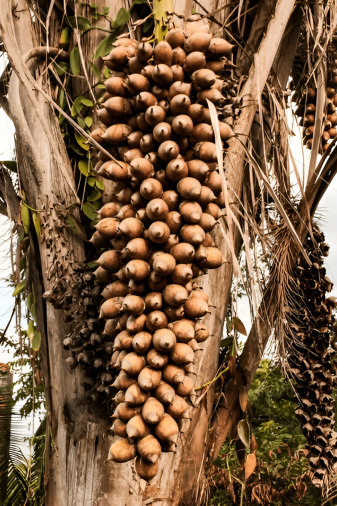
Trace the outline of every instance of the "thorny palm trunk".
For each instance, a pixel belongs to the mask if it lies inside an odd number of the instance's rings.
[[[217,416],[212,428],[213,388],[209,389],[195,409],[192,419],[183,430],[177,453],[164,454],[160,461],[160,470],[150,486],[139,480],[131,464],[107,464],[106,460],[112,439],[105,413],[85,399],[80,370],[69,371],[66,365],[62,342],[69,329],[60,312],[42,298],[42,294],[50,289],[56,278],[65,277],[71,286],[73,265],[84,260],[84,249],[81,241],[64,227],[59,210],[77,202],[73,176],[56,117],[45,99],[35,89],[31,74],[43,86],[43,77],[38,78],[38,63],[35,58],[24,65],[24,54],[41,44],[33,29],[31,17],[26,0],[0,0],[0,21],[2,37],[13,71],[9,87],[8,103],[2,100],[16,126],[18,167],[21,187],[29,195],[29,203],[33,208],[41,210],[40,217],[43,224],[43,233],[40,243],[31,241],[29,274],[34,283],[37,302],[38,326],[42,333],[43,375],[46,387],[48,412],[47,448],[46,479],[48,506],[89,506],[93,505],[132,506],[141,504],[176,505],[198,505],[203,487],[204,470],[216,455],[239,411],[237,396],[241,384],[234,388],[229,411],[222,408],[220,424]],[[241,143],[250,132],[257,106],[257,100],[273,66],[276,72],[281,72],[279,82],[285,84],[293,59],[299,27],[298,11],[293,12],[295,1],[289,0],[269,1],[260,0],[248,46],[256,52],[255,67],[246,55],[243,64],[250,75],[242,93],[244,107],[235,129],[240,139],[231,140],[225,163],[227,177],[233,203],[241,197],[245,166],[244,162],[245,152]],[[211,302],[216,308],[207,322],[213,337],[205,343],[204,350],[196,364],[198,384],[202,385],[214,377],[218,366],[219,345],[232,279],[232,258],[227,244],[219,232],[215,240],[224,253],[228,263],[205,278],[204,288],[210,295]],[[114,18],[123,1],[107,0],[95,3],[110,7],[110,15]],[[50,46],[57,45],[58,27],[52,13],[50,21]],[[174,8],[179,12],[188,15],[191,11],[191,0],[179,0]],[[85,49],[89,55],[97,45],[95,31],[87,37]],[[261,350],[248,365],[250,379],[254,376]],[[221,4],[216,0],[209,0],[202,5],[211,13]],[[223,22],[228,13],[228,7],[216,16]],[[12,202],[11,218],[17,216],[17,202]],[[234,239],[238,255],[241,239],[238,234]],[[7,180],[6,194],[10,195],[11,187]],[[255,333],[254,347],[259,338]],[[64,3],[55,1],[59,8]]]

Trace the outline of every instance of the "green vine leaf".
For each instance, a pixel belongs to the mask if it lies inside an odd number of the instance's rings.
[[[84,121],[86,126],[90,128],[92,125],[93,121],[92,117],[88,116],[86,116]]]
[[[94,188],[90,194],[87,198],[88,201],[91,202],[97,201],[101,196],[101,191],[97,190],[99,189]]]
[[[79,161],[78,166],[79,169],[82,174],[87,177],[91,171],[92,169],[92,163],[91,161],[87,159],[84,159]]]
[[[96,186],[98,189],[103,191],[104,189],[104,185],[102,181],[96,180],[95,179]]]
[[[7,168],[11,171],[13,172],[17,172],[17,162],[15,161],[0,161],[0,164],[4,165]]]
[[[220,346],[223,347],[227,347],[231,346],[233,342],[233,338],[231,337],[227,337],[229,338],[226,338],[222,340],[221,339]]]
[[[25,280],[22,280],[15,288],[13,292],[12,296],[15,297],[22,293],[24,291],[25,287]]]
[[[56,63],[55,61],[54,66],[54,67],[58,75],[61,76],[65,74],[65,73],[69,71],[69,67],[67,63],[66,62],[62,62]]]
[[[86,106],[89,107],[93,107],[94,105],[94,103],[90,100],[86,98],[81,97],[83,98],[81,98],[81,103]]]
[[[116,34],[117,33],[113,32],[104,39],[103,40],[98,46],[95,53],[94,58],[95,59],[108,55],[111,51],[113,42],[115,42],[116,38]]]
[[[36,351],[39,350],[41,343],[41,333],[39,332],[35,332],[33,337],[32,339],[31,346],[32,344],[32,349]]]
[[[116,20],[112,23],[113,28],[119,28],[127,24],[130,19],[131,15],[129,10],[128,12],[125,8],[120,8],[117,14]]]
[[[70,41],[70,31],[69,27],[65,27],[62,32],[61,35],[59,43],[61,47],[64,47],[68,45]]]
[[[78,76],[80,73],[81,68],[81,64],[80,55],[78,47],[74,47],[71,52],[70,55],[70,68],[71,72],[74,76]]]
[[[77,115],[82,109],[84,104],[82,103],[82,99],[86,97],[80,96],[75,99],[71,109],[71,116],[73,117]]]
[[[77,122],[82,129],[85,129],[86,127],[85,121],[80,117],[77,117]]]
[[[80,156],[84,156],[85,154],[85,152],[79,148],[79,146],[75,144],[72,144],[68,145],[68,148],[73,150],[74,152]]]
[[[88,144],[86,139],[83,137],[77,132],[75,132],[75,138],[80,147],[86,151],[89,151],[90,149],[90,144]]]
[[[93,220],[97,218],[97,213],[93,205],[89,202],[85,202],[83,205],[82,209],[84,214],[91,220]]]
[[[34,323],[32,320],[28,322],[27,334],[30,341],[31,343],[33,338],[35,329],[34,328]]]
[[[27,306],[29,311],[31,311],[31,308],[34,303],[35,298],[34,297],[34,293],[32,292],[30,292],[27,297]]]
[[[24,228],[25,233],[28,234],[29,229],[30,225],[30,213],[28,207],[23,204],[25,203],[22,203],[21,212],[21,218],[22,224]]]
[[[92,25],[88,18],[80,16],[71,16],[67,18],[67,20],[68,24],[73,28],[77,28],[84,31],[88,30],[92,28]]]
[[[89,65],[92,72],[97,78],[99,81],[100,77],[100,73],[98,69],[94,63],[90,62]]]
[[[87,181],[88,184],[92,187],[94,187],[96,182],[95,178],[93,177],[89,177]]]
[[[37,235],[40,240],[41,234],[41,225],[38,213],[36,212],[32,212],[32,216],[34,225],[36,232]]]
[[[60,91],[59,98],[58,103],[59,101],[59,105],[64,111],[65,107],[66,109],[67,103],[64,91],[62,88]]]
[[[130,11],[135,5],[146,4],[147,4],[147,0],[133,0],[133,2],[131,6]]]

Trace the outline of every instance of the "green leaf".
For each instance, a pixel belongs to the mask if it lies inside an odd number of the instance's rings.
[[[22,224],[24,228],[25,233],[27,234],[29,230],[30,224],[30,213],[28,207],[24,205],[23,201],[22,203],[21,212],[21,218]]]
[[[67,28],[64,28],[61,34],[60,40],[59,42],[61,46],[67,46],[65,45],[69,44],[70,38],[70,31],[69,27],[65,27]]]
[[[79,169],[82,174],[87,177],[92,167],[92,163],[91,161],[87,159],[84,159],[79,161],[78,166]]]
[[[96,182],[96,179],[93,177],[89,177],[87,181],[88,184],[92,187],[94,187]]]
[[[33,350],[35,350],[35,351],[39,349],[41,344],[41,333],[39,332],[35,332],[33,337],[32,340],[31,345]]]
[[[147,4],[147,0],[134,0],[130,9],[131,10],[135,5],[146,4]]]
[[[41,234],[41,222],[40,224],[39,214],[36,212],[32,212],[32,216],[34,225],[36,232],[37,235],[40,240]]]
[[[113,32],[104,39],[103,40],[98,46],[95,53],[94,58],[95,59],[105,56],[111,52],[113,41],[114,43],[116,39],[116,35],[115,32]]]
[[[60,91],[58,102],[59,102],[59,106],[64,110],[66,108],[67,104],[67,103],[64,91],[62,88]]]
[[[143,26],[143,31],[144,33],[148,31],[152,27],[154,23],[153,18],[148,18],[145,22]]]
[[[66,62],[62,62],[56,63],[55,61],[54,66],[54,67],[58,75],[61,76],[68,72],[69,71],[69,67],[67,63]]]
[[[86,264],[89,269],[95,269],[93,268],[97,269],[99,266],[99,264],[97,262],[93,261],[90,262]]]
[[[27,334],[30,341],[31,343],[33,338],[35,330],[34,327],[34,323],[32,320],[28,322]]]
[[[106,87],[104,84],[99,84],[95,87],[98,89],[104,89],[105,91]]]
[[[36,306],[35,302],[34,302],[31,307],[30,312],[34,319],[35,317],[36,319]]]
[[[14,297],[18,295],[24,291],[25,287],[25,280],[22,280],[15,288],[12,295]]]
[[[222,340],[221,339],[220,345],[223,349],[223,347],[228,347],[232,344],[233,340],[233,338],[231,337],[227,337],[229,338],[226,338]]]
[[[95,187],[87,198],[88,201],[92,202],[98,200],[101,196],[101,192],[97,189]]]
[[[93,121],[92,117],[88,116],[86,116],[84,121],[86,126],[90,128],[92,125]]]
[[[96,211],[98,211],[100,209],[101,205],[102,204],[98,201],[94,201],[92,204]]]
[[[80,73],[81,68],[81,64],[80,55],[78,47],[74,47],[71,52],[70,55],[70,68],[71,72],[74,76],[78,76]]]
[[[85,202],[83,205],[82,209],[84,214],[91,220],[93,220],[97,218],[97,214],[95,209],[93,205],[89,202]]]
[[[86,125],[84,121],[81,117],[78,116],[77,118],[77,122],[82,129],[85,129],[86,127]]]
[[[73,28],[77,28],[81,30],[85,31],[91,28],[92,28],[91,22],[86,17],[78,16],[71,16],[67,18],[67,20],[68,24]]]
[[[124,26],[129,21],[131,16],[130,11],[128,11],[124,8],[120,8],[117,14],[116,20],[113,22],[113,26],[116,28],[118,28]]]
[[[19,264],[20,272],[25,270],[26,268],[26,256],[25,256],[21,258]]]
[[[95,181],[96,183],[96,187],[100,190],[104,190],[104,185],[102,181],[97,180]]]
[[[91,100],[84,98],[82,98],[81,101],[82,104],[88,107],[93,107],[94,105],[94,104]]]
[[[238,435],[240,439],[244,444],[248,448],[250,444],[250,426],[247,420],[243,419],[244,420],[239,421],[237,429]]]
[[[24,228],[22,226],[18,225],[18,242],[20,243],[24,238]]]
[[[27,306],[29,311],[31,311],[31,307],[34,302],[34,293],[32,292],[30,292],[27,297]]]
[[[92,72],[97,78],[99,81],[100,77],[100,72],[94,63],[90,62],[89,65]]]
[[[233,317],[232,320],[233,326],[235,330],[243,335],[247,336],[247,333],[244,325],[241,320],[237,317]]]
[[[82,99],[86,97],[80,96],[74,100],[73,106],[72,104],[71,115],[72,117],[76,116],[81,110],[83,107]]]
[[[69,146],[68,144],[68,148],[72,149],[75,153],[81,156],[84,156],[85,154],[85,152],[79,148],[79,146],[74,144],[70,144]]]
[[[89,151],[90,149],[90,144],[88,144],[86,139],[77,132],[75,130],[75,138],[77,142],[80,146],[80,147],[86,151]]]
[[[228,316],[226,318],[226,322],[227,332],[230,333],[232,329],[232,323]]]
[[[111,73],[110,68],[109,70],[106,66],[103,73],[105,79],[108,79],[111,75]]]
[[[17,162],[15,161],[1,161],[0,163],[13,172],[17,172]]]
[[[108,15],[109,11],[109,7],[104,7],[103,12],[104,15]]]

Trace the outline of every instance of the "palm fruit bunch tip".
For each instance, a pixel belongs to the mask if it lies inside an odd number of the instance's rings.
[[[103,61],[112,72],[107,81],[103,107],[97,113],[102,126],[93,130],[91,136],[113,156],[113,161],[100,152],[95,169],[99,176],[109,181],[107,194],[91,242],[103,252],[97,261],[99,266],[95,274],[98,284],[103,287],[99,318],[105,321],[104,335],[113,343],[110,368],[120,372],[111,386],[115,391],[115,405],[113,428],[116,439],[109,450],[109,460],[122,463],[136,458],[136,471],[142,479],[149,480],[157,474],[159,457],[162,451],[175,451],[180,426],[190,406],[189,398],[194,392],[195,375],[193,365],[195,354],[210,334],[202,319],[209,311],[208,296],[194,280],[211,269],[219,268],[225,262],[221,252],[214,244],[211,233],[225,206],[218,169],[214,134],[206,98],[217,106],[223,102],[221,75],[232,47],[226,40],[212,37],[208,22],[196,16],[186,22],[184,30],[173,28],[168,31],[165,40],[153,46],[146,40],[139,42],[125,37],[117,39],[111,52]],[[233,134],[229,125],[219,120],[220,135],[224,144]]]
[[[336,367],[333,360],[335,355],[336,343],[332,342],[330,330],[334,320],[333,310],[337,305],[336,297],[327,297],[327,292],[331,292],[332,284],[326,274],[326,270],[323,264],[323,258],[328,255],[329,247],[324,241],[324,234],[314,225],[313,230],[314,242],[309,235],[303,244],[312,263],[310,268],[304,259],[299,260],[294,272],[294,277],[296,284],[294,288],[299,295],[292,312],[293,316],[290,325],[292,334],[290,347],[288,343],[288,355],[289,371],[295,382],[299,403],[295,413],[301,424],[303,433],[307,441],[306,445],[312,476],[313,484],[318,487],[328,486],[331,475],[337,471],[337,432],[335,432],[334,399],[332,395],[336,382]]]

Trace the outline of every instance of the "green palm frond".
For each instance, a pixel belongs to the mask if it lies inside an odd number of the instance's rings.
[[[20,448],[25,443],[24,428],[24,423],[20,415],[13,411],[12,391],[11,386],[0,387],[0,504],[4,506],[42,506],[44,503],[44,465],[45,431],[46,423],[44,419],[38,428],[30,442],[34,449],[32,459],[27,459]]]

